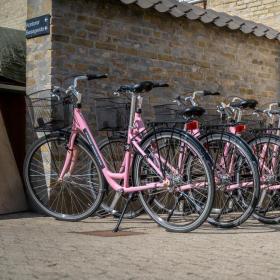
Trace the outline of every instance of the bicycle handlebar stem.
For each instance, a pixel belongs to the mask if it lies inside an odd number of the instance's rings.
[[[195,93],[197,92],[194,92],[192,96],[189,96],[185,98],[185,101],[189,101],[192,105],[193,106],[198,106],[197,102],[195,102],[196,94]]]

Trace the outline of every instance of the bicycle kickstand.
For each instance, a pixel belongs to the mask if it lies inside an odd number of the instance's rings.
[[[127,200],[120,216],[118,220],[117,224],[113,230],[113,232],[117,232],[119,231],[119,227],[123,219],[125,213],[129,204],[132,199],[133,195],[129,195],[128,199]]]

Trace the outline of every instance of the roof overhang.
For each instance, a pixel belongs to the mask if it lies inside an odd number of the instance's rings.
[[[212,23],[218,27],[223,28],[223,27],[227,28],[231,30],[238,30],[246,34],[252,34],[258,37],[263,37],[272,40],[276,40],[280,41],[280,32],[272,28],[265,25],[244,19],[236,16],[232,16],[228,14],[222,12],[218,12],[210,9],[204,9],[194,5],[190,4],[191,0],[187,2],[181,2],[178,0],[160,0],[162,1],[154,0],[119,0],[125,4],[136,4],[140,7],[144,9],[152,8],[161,13],[167,13],[171,15],[176,18],[183,17],[190,20],[199,20],[205,24]]]
[[[24,86],[26,79],[26,45],[25,32],[23,31],[7,28],[0,27],[0,76],[4,78],[5,80],[4,84],[8,83],[14,85],[23,84]],[[0,79],[0,84],[2,81]]]
[[[26,90],[25,86],[11,85],[5,84],[1,84],[0,82],[0,92],[3,91],[8,92],[6,91],[16,92],[20,92],[24,94]]]

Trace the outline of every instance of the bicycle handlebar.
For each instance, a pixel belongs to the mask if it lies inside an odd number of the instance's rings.
[[[187,96],[185,99],[185,101],[189,101],[193,104],[191,105],[197,105],[195,101],[196,97],[199,96],[217,96],[221,95],[220,93],[216,91],[217,92],[213,92],[208,90],[203,90],[199,91],[194,91],[191,96]]]
[[[87,75],[87,80],[90,81],[90,80],[99,79],[108,78],[108,74],[87,74],[86,77]]]
[[[148,92],[152,90],[153,88],[164,87],[168,87],[170,86],[166,83],[161,83],[149,81],[146,81],[136,84],[121,86],[115,93],[117,94],[129,92],[134,93],[139,93]]]
[[[205,96],[218,96],[221,94],[218,92],[212,92],[207,90],[203,90],[205,91],[202,91],[202,95]]]
[[[165,83],[153,83],[153,88],[162,87],[169,87],[169,84]]]

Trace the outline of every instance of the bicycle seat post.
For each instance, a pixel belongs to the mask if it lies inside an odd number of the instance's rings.
[[[129,121],[129,127],[132,128],[133,128],[134,116],[136,108],[136,104],[137,98],[135,93],[131,92],[132,97],[131,100],[130,116]]]

